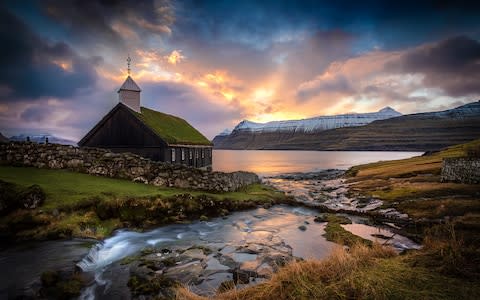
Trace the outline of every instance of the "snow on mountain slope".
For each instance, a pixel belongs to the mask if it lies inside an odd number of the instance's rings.
[[[401,116],[402,114],[389,107],[385,107],[377,112],[357,114],[356,113],[330,116],[321,116],[312,118],[296,120],[273,121],[265,123],[258,123],[245,120],[241,122],[234,128],[233,132],[275,132],[279,131],[302,132],[311,132],[331,129],[343,127],[358,126],[362,126],[377,120],[381,120]]]
[[[219,136],[227,136],[233,131],[227,128],[225,129],[221,132],[217,135]]]

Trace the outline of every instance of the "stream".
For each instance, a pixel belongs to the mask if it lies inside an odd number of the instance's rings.
[[[118,230],[111,237],[92,245],[91,241],[82,240],[35,242],[1,248],[0,256],[0,299],[13,298],[19,295],[34,295],[40,286],[40,274],[46,270],[72,270],[77,267],[89,283],[78,299],[131,299],[131,294],[127,282],[132,274],[140,276],[156,276],[160,274],[187,284],[191,290],[202,295],[212,295],[223,282],[242,275],[243,279],[236,283],[238,288],[263,281],[282,264],[297,258],[307,259],[312,258],[321,259],[327,257],[334,247],[340,246],[326,240],[323,236],[326,223],[318,223],[313,220],[319,214],[315,209],[277,205],[267,209],[261,208],[233,213],[226,217],[215,218],[208,221],[198,221],[187,224],[176,224],[164,226],[150,231],[140,232],[129,230]],[[341,207],[353,205],[340,192],[336,194],[328,185],[323,191],[317,190],[321,179],[300,180],[296,178],[283,177],[266,179],[271,184],[295,196],[299,201],[324,202],[329,199],[331,206],[336,205],[332,199],[336,199]],[[367,218],[345,215],[352,220],[352,224],[342,226],[347,230],[364,238],[389,244],[399,251],[420,247],[405,237],[396,235],[387,228],[370,226]],[[143,261],[147,261],[152,265],[164,265],[168,261],[173,262],[167,267],[154,273],[134,260],[127,263],[125,259],[134,255],[140,255]],[[316,189],[309,189],[310,185]]]

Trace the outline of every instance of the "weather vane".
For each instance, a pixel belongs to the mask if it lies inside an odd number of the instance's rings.
[[[130,66],[131,60],[131,59],[129,55],[129,53],[126,62],[127,60],[127,70],[129,77],[131,72]]]

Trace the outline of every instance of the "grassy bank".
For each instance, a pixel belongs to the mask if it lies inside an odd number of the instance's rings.
[[[239,191],[220,194],[173,188],[158,187],[117,179],[106,178],[60,170],[51,170],[31,168],[0,166],[0,180],[15,184],[18,190],[36,183],[45,192],[46,198],[43,204],[35,209],[18,209],[0,218],[0,231],[5,235],[10,232],[14,238],[26,239],[31,238],[84,237],[103,238],[109,235],[116,228],[125,227],[148,228],[155,225],[186,221],[197,218],[207,218],[226,214],[231,211],[288,201],[284,194],[259,184],[249,186]]]
[[[480,299],[480,239],[478,234],[480,227],[480,184],[441,183],[440,178],[442,158],[466,156],[471,149],[480,149],[480,139],[470,143],[451,147],[442,151],[419,157],[394,161],[386,161],[353,167],[347,173],[352,197],[374,197],[384,201],[384,207],[393,207],[410,215],[415,223],[414,229],[423,237],[422,249],[397,255],[393,251],[375,244],[369,243],[343,229],[340,225],[346,222],[343,218],[330,214],[325,217],[327,222],[325,237],[329,240],[349,246],[348,250],[340,247],[326,260],[311,260],[291,263],[273,275],[270,280],[249,288],[238,290],[234,289],[217,294],[213,299],[404,299]],[[180,288],[177,298],[182,300],[205,299],[192,293],[186,288]],[[441,221],[441,225],[430,226],[428,220]]]
[[[438,272],[433,271],[431,267],[420,265],[421,259],[412,255],[406,255],[400,256],[390,249],[377,245],[370,247],[360,244],[356,244],[348,251],[340,247],[333,251],[330,257],[324,260],[311,260],[291,263],[273,275],[271,279],[255,286],[239,290],[233,289],[216,295],[213,299],[223,300],[244,299],[272,300],[283,299],[446,299],[477,299],[480,294],[480,288],[478,281],[461,278]],[[208,298],[199,297],[185,288],[180,288],[176,299],[183,300],[203,300]]]
[[[469,143],[453,146],[441,151],[428,155],[401,160],[380,162],[353,167],[348,172],[349,177],[348,182],[352,184],[350,189],[352,196],[374,197],[384,201],[384,207],[392,207],[402,212],[406,213],[416,221],[425,220],[453,220],[458,231],[463,234],[462,238],[479,242],[475,234],[480,228],[480,184],[465,184],[440,181],[441,163],[444,158],[466,156],[471,152],[477,151],[480,147],[480,140],[476,140]]]

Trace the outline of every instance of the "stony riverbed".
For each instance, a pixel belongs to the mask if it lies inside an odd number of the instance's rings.
[[[233,213],[227,216],[188,224],[177,224],[165,226],[146,232],[138,232],[130,230],[119,230],[111,237],[90,247],[86,255],[85,245],[72,243],[67,247],[62,245],[67,241],[56,241],[4,250],[0,255],[9,259],[0,260],[0,267],[35,271],[17,273],[14,279],[4,274],[0,286],[0,296],[38,295],[39,275],[42,270],[61,269],[64,274],[70,272],[80,277],[83,284],[80,299],[125,299],[136,298],[149,299],[155,295],[172,296],[173,287],[178,282],[185,285],[198,294],[211,295],[220,289],[235,287],[240,288],[265,280],[282,265],[296,259],[326,258],[334,247],[340,247],[324,238],[326,222],[315,206],[324,205],[334,208],[361,210],[378,209],[376,202],[360,203],[356,200],[348,198],[346,184],[338,177],[342,171],[330,170],[314,173],[296,173],[263,179],[274,186],[292,195],[301,203],[308,203],[310,208],[281,205]],[[343,214],[353,222],[342,227],[366,239],[374,240],[391,245],[399,251],[419,247],[414,242],[385,228],[370,225],[368,218]],[[39,246],[49,249],[44,259],[39,251]],[[54,265],[56,256],[62,257],[58,266]],[[36,260],[26,260],[21,258],[36,256]],[[49,262],[43,267],[42,258]]]
[[[345,171],[332,169],[317,172],[303,173],[291,173],[268,177],[264,177],[264,182],[294,197],[299,202],[307,205],[311,207],[325,207],[332,210],[339,211],[363,212],[374,211],[384,216],[402,220],[408,220],[409,216],[392,208],[382,209],[383,202],[373,197],[365,197],[351,196],[349,193],[349,185],[342,176]]]

